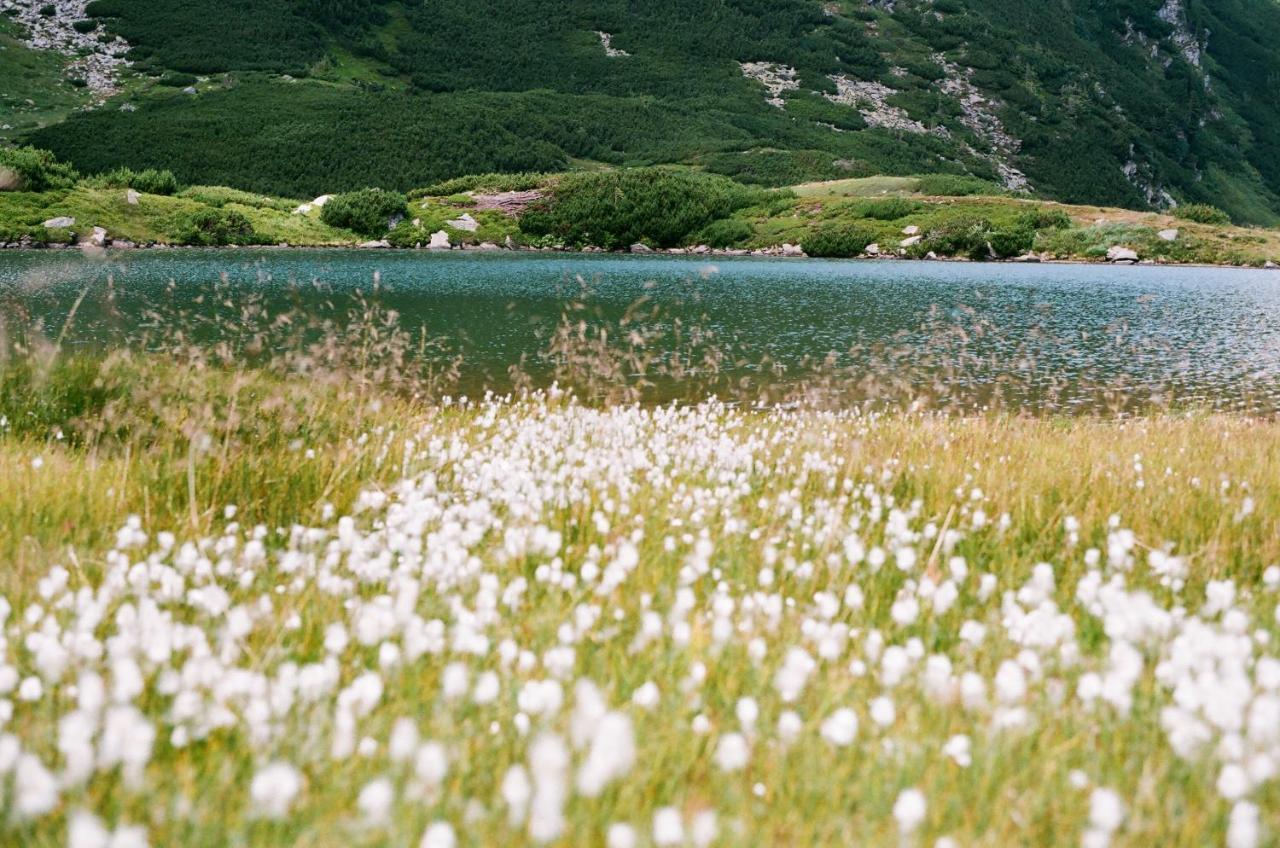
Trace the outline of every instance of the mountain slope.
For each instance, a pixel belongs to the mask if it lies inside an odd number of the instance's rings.
[[[127,95],[26,136],[89,171],[122,164],[173,168],[185,179],[295,195],[375,184],[401,188],[474,170],[561,169],[580,159],[613,164],[688,162],[750,181],[775,184],[878,173],[965,172],[1062,200],[1140,207],[1191,201],[1219,204],[1241,222],[1280,223],[1280,49],[1267,34],[1280,32],[1280,5],[1272,0],[925,0],[475,0],[469,4],[353,0],[96,0],[84,12],[132,45]]]

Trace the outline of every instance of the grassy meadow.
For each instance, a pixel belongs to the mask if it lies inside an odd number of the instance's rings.
[[[639,845],[1265,845],[1275,838],[1280,758],[1280,531],[1280,426],[1271,418],[1171,409],[1062,418],[1009,410],[975,415],[815,401],[762,406],[745,397],[658,406],[600,382],[616,350],[559,348],[558,380],[510,396],[462,397],[463,363],[428,366],[372,311],[341,333],[307,337],[276,320],[275,339],[193,346],[179,336],[104,354],[67,353],[53,337],[7,323],[0,393],[0,804],[5,842],[23,845]]]

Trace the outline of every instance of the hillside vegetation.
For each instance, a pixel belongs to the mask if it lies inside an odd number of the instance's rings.
[[[1186,205],[1166,214],[1060,204],[1017,197],[976,178],[945,175],[858,178],[771,189],[745,185],[718,174],[684,168],[646,168],[547,174],[478,174],[435,183],[404,194],[376,187],[305,201],[216,186],[183,186],[170,171],[118,169],[85,177],[46,151],[23,148],[0,151],[0,180],[19,190],[0,190],[0,245],[220,245],[369,246],[392,247],[465,246],[579,249],[795,253],[834,258],[866,256],[917,258],[1114,260],[1123,256],[1128,260],[1270,266],[1280,262],[1280,231],[1232,226],[1223,211],[1208,205]]]
[[[487,0],[463,5],[416,2],[295,0],[95,0],[87,14],[131,43],[134,83],[116,100],[25,136],[91,172],[120,166],[169,168],[188,181],[298,197],[375,185],[403,191],[436,180],[483,171],[564,170],[573,160],[625,165],[685,162],[761,185],[782,186],[810,180],[942,172],[968,174],[1061,201],[1138,208],[1197,202],[1217,205],[1242,224],[1280,222],[1280,47],[1270,35],[1280,30],[1280,4],[1258,0],[1062,0],[1051,12],[1032,0],[842,0],[666,0],[662,2]]]

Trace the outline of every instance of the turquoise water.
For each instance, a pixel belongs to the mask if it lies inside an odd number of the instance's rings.
[[[571,314],[594,322],[615,323],[642,297],[652,325],[700,327],[733,352],[725,367],[752,373],[796,371],[832,353],[843,368],[862,364],[915,381],[1028,382],[1044,386],[1116,384],[1229,406],[1243,402],[1271,409],[1280,403],[1280,273],[1232,269],[801,260],[535,253],[312,251],[270,249],[225,251],[178,250],[119,253],[103,260],[69,252],[0,252],[0,292],[6,315],[28,314],[43,323],[48,333],[61,332],[76,299],[84,297],[65,333],[68,346],[112,345],[178,311],[232,310],[253,298],[275,309],[338,310],[353,292],[372,293],[410,329],[423,328],[452,340],[470,368],[495,380],[523,356],[534,368],[551,330],[571,303],[585,304]]]

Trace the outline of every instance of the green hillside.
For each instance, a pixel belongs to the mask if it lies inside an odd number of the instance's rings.
[[[721,0],[478,0],[465,4],[420,0],[95,0],[85,13],[131,45],[130,84],[105,106],[23,135],[90,173],[118,166],[170,168],[184,180],[299,197],[375,184],[403,190],[452,176],[483,171],[559,171],[586,162],[628,165],[683,162],[766,186],[881,174],[966,173],[1065,202],[1144,208],[1191,202],[1217,204],[1241,223],[1280,224],[1280,43],[1280,5],[1272,0]]]

